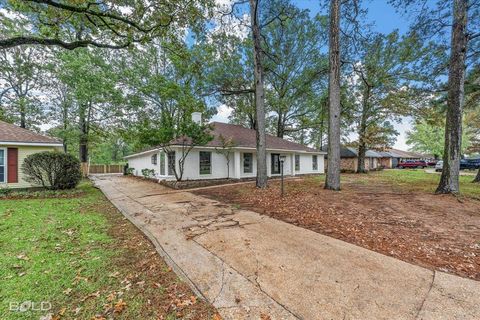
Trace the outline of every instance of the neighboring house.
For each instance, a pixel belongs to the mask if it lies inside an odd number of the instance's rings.
[[[347,172],[357,172],[358,164],[358,149],[351,147],[342,147],[340,152],[341,154],[341,170]],[[380,164],[379,159],[381,156],[376,152],[371,150],[367,150],[365,157],[365,170],[369,171],[376,170],[380,168]]]
[[[63,147],[62,143],[56,139],[42,135],[33,132],[5,122],[0,121],[0,188],[26,188],[35,186],[25,181],[21,170],[21,166],[24,160],[28,155],[44,151],[52,151],[57,150],[61,151]]]
[[[194,147],[188,155],[185,162],[183,180],[212,179],[232,178],[237,179],[255,177],[257,164],[256,155],[256,131],[237,125],[214,122],[212,132],[214,139],[205,146]],[[267,135],[266,139],[267,155],[267,168],[268,176],[280,176],[280,156],[285,156],[284,167],[284,175],[313,174],[324,173],[324,156],[326,152],[318,151],[303,145],[273,136]],[[181,146],[172,143],[169,148],[173,151],[167,155],[159,146],[126,157],[129,167],[133,169],[133,175],[142,176],[142,169],[154,169],[156,178],[170,180],[175,179],[171,166],[175,165],[178,171],[178,160],[181,154]],[[227,175],[227,161],[225,156],[217,152],[215,148],[221,148],[220,135],[227,139],[232,139],[234,144],[230,157],[229,173]]]
[[[434,156],[430,155],[426,155],[413,152],[405,151],[391,148],[379,153],[382,155],[380,160],[384,168],[396,168],[400,162],[408,160],[425,160],[434,159]]]

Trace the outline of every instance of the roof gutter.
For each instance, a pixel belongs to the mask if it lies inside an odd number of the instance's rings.
[[[57,143],[37,142],[20,142],[4,141],[0,141],[0,145],[22,146],[44,146],[59,147],[63,147],[63,144],[61,143]]]
[[[266,148],[267,151],[284,152],[292,153],[315,154],[322,154],[326,156],[327,152],[323,151],[310,151],[300,150],[284,149],[280,149]],[[147,154],[158,151],[162,148],[161,147],[157,147],[159,148],[156,148],[137,153],[132,154],[124,157],[124,159],[127,159]],[[236,147],[232,147],[232,149],[241,150],[256,150],[256,148],[251,147],[247,147],[237,146]],[[192,148],[211,149],[221,149],[221,147],[203,146],[195,146]],[[177,148],[181,148],[184,146],[180,145],[171,145],[169,147]]]

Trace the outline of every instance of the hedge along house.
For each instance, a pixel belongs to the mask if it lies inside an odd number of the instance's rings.
[[[63,144],[56,139],[42,135],[33,132],[5,122],[0,121],[0,188],[22,188],[37,187],[24,180],[23,174],[21,168],[23,162],[26,157],[31,154],[46,151],[63,151]]]
[[[192,149],[186,158],[184,168],[183,180],[223,179],[229,177],[234,179],[251,178],[256,177],[256,131],[237,125],[216,122],[212,122],[212,134],[214,139],[204,146],[197,146]],[[267,155],[267,171],[269,177],[280,176],[281,172],[281,156],[284,160],[284,175],[292,176],[303,174],[317,174],[324,173],[324,156],[326,152],[318,151],[303,145],[273,136],[267,135],[266,139]],[[133,169],[133,175],[142,176],[142,169],[149,169],[154,170],[156,178],[160,180],[175,180],[172,166],[179,168],[178,160],[181,156],[181,146],[172,143],[169,147],[172,151],[167,154],[161,148],[157,147],[127,156],[128,166]],[[218,151],[223,149],[220,136],[233,142],[233,146],[228,157],[229,165],[227,170],[227,157]]]

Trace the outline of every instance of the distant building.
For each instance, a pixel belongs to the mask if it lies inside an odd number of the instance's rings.
[[[434,159],[434,156],[400,150],[391,148],[384,151],[367,150],[365,157],[365,170],[367,171],[396,168],[400,162],[407,160],[423,160]],[[353,147],[341,147],[341,170],[344,172],[357,172],[358,166],[358,150]]]
[[[381,152],[379,152],[382,156],[380,160],[381,163],[384,168],[396,168],[400,162],[407,160],[427,160],[436,158],[432,155],[422,154],[414,152],[406,151],[391,148]]]

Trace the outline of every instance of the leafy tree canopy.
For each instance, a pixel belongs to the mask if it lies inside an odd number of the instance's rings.
[[[50,46],[58,46],[68,49],[90,46],[109,48],[124,48],[129,46],[133,43],[142,43],[154,37],[164,37],[174,33],[182,32],[188,28],[200,28],[205,18],[210,15],[210,10],[213,5],[213,0],[108,0],[104,1],[48,0],[4,0],[0,2],[4,10],[1,16],[2,22],[1,29],[0,48],[5,48],[28,44],[34,44]]]

